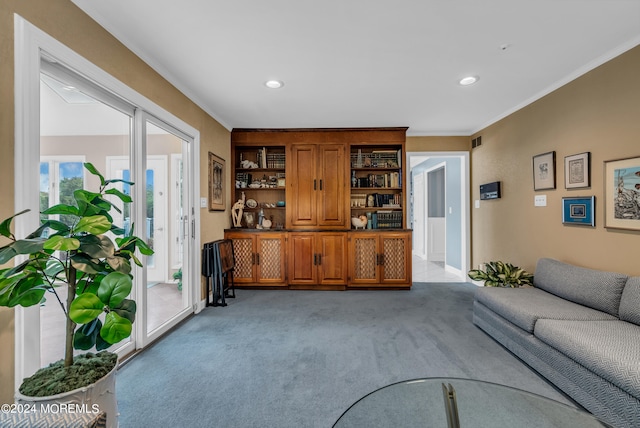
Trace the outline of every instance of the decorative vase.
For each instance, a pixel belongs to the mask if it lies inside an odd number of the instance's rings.
[[[351,183],[351,187],[353,188],[358,187],[357,184],[358,184],[358,180],[356,176],[356,171],[352,171]]]
[[[106,428],[118,428],[118,415],[116,395],[116,379],[117,363],[110,372],[96,382],[92,384],[66,392],[50,396],[38,397],[25,396],[18,391],[15,394],[15,400],[16,404],[28,404],[40,410],[49,408],[51,413],[63,413],[60,409],[62,404],[68,409],[72,408],[77,412],[94,413],[105,412],[107,416],[106,421]]]

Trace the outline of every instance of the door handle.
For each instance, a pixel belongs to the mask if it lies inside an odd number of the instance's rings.
[[[318,180],[314,179],[314,183],[313,185],[314,191],[317,190],[317,181]]]
[[[324,180],[320,179],[320,189],[322,192],[323,188],[323,181]]]
[[[318,254],[318,265],[322,265],[322,254]]]
[[[317,254],[314,254],[314,258],[313,263],[315,267],[317,264]]]

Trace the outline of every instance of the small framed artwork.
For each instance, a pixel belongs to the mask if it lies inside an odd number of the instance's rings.
[[[209,178],[208,182],[209,186],[209,211],[225,211],[225,185],[224,181],[225,177],[225,161],[221,158],[210,152],[209,153]]]
[[[254,228],[255,226],[254,214],[251,212],[245,212],[244,215],[245,224],[247,228]]]
[[[562,220],[563,224],[581,225],[595,227],[595,196],[588,197],[562,197]]]
[[[611,228],[633,230],[640,230],[640,206],[638,205],[640,200],[640,157],[633,157],[624,159],[605,161],[604,168],[605,228]]]
[[[565,157],[564,173],[565,179],[565,189],[586,188],[590,187],[590,152],[586,152]]]
[[[277,187],[282,188],[280,187],[285,187],[286,183],[286,181],[284,177],[280,178],[277,178]]]
[[[555,165],[555,151],[553,151],[533,156],[533,167],[534,189],[535,191],[539,190],[556,189]]]

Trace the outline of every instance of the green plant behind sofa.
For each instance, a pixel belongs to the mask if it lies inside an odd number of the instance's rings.
[[[485,270],[476,269],[468,271],[468,276],[473,280],[480,281],[484,281],[484,286],[491,287],[507,287],[516,288],[524,285],[529,286],[533,286],[533,275],[525,270],[511,264],[500,261],[492,261],[485,264]]]

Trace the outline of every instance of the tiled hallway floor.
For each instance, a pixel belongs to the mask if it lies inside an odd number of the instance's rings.
[[[426,261],[419,257],[413,255],[413,263],[412,278],[413,282],[463,282],[467,281],[467,277],[462,277],[453,272],[445,271],[444,262],[432,262]]]

